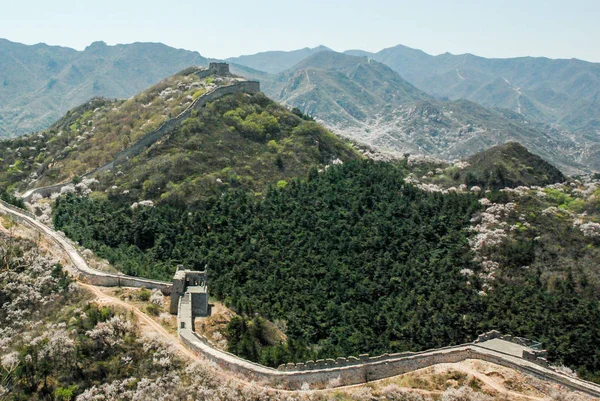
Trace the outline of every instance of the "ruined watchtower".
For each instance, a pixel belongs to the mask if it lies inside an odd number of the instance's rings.
[[[204,317],[210,315],[210,308],[208,302],[207,279],[207,275],[205,271],[197,271],[185,270],[183,266],[179,266],[174,276],[171,295],[170,314],[177,314],[179,301],[182,296],[189,294],[191,300],[193,317]]]
[[[212,75],[221,76],[229,76],[231,75],[228,63],[220,62],[213,62],[215,63],[210,63],[208,69],[202,69],[196,72],[196,75],[201,79],[205,78]]]
[[[213,74],[222,76],[231,74],[230,73],[229,64],[224,62],[220,62],[216,63],[210,63],[209,65],[209,69]]]

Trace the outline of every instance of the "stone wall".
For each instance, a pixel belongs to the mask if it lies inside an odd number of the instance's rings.
[[[515,358],[507,358],[500,354],[482,352],[484,349],[477,349],[472,352],[472,359],[479,359],[522,372],[536,377],[540,379],[557,383],[570,389],[579,391],[595,397],[600,397],[600,386],[580,379],[574,378],[547,368],[539,366],[537,363],[532,364],[528,364],[520,362]]]
[[[46,198],[48,197],[53,193],[55,193],[60,192],[61,188],[69,183],[70,181],[66,182],[65,182],[44,187],[38,188],[37,188],[26,195],[23,199],[26,202],[30,202],[32,196],[36,193],[40,194],[41,196]]]
[[[129,287],[143,287],[151,289],[158,289],[168,295],[171,291],[171,283],[129,276],[121,274],[103,272],[92,269],[85,261],[85,259],[75,247],[69,243],[67,239],[43,224],[36,220],[35,216],[28,211],[19,208],[0,200],[0,212],[4,212],[9,214],[16,220],[27,224],[34,229],[54,242],[57,246],[61,248],[70,260],[72,267],[68,270],[80,280],[96,285],[110,287],[120,286]]]
[[[208,103],[216,100],[224,96],[239,93],[245,93],[254,94],[260,92],[260,86],[259,82],[249,81],[242,81],[230,85],[219,87],[199,97],[185,110],[177,116],[165,122],[157,129],[147,134],[132,146],[119,153],[115,156],[114,160],[98,168],[98,172],[104,171],[112,169],[115,165],[123,162],[141,152],[143,149],[148,147],[173,130],[185,120],[191,116],[192,112],[203,107]]]
[[[409,352],[371,357],[362,354],[357,358],[353,357],[312,361],[304,363],[282,365],[276,370],[242,359],[235,355],[214,348],[206,338],[195,333],[194,324],[192,298],[188,294],[180,300],[178,308],[178,334],[182,342],[195,353],[213,362],[225,370],[243,375],[245,380],[261,382],[273,386],[297,390],[307,384],[312,388],[327,388],[333,380],[339,386],[359,384],[390,377],[442,363],[454,363],[470,359],[480,359],[513,369],[595,396],[600,396],[600,386],[564,375],[523,359],[480,347],[472,343],[420,352]]]
[[[229,64],[225,63],[210,63],[208,69],[205,69],[197,71],[196,74],[201,80],[211,75],[215,75],[224,76],[230,75]]]
[[[502,335],[498,330],[494,330],[481,334],[474,342],[474,344],[494,339],[498,339],[514,343],[526,347],[538,347],[542,344],[523,337],[519,337],[510,335]],[[532,349],[530,351],[524,350],[522,355],[523,359],[533,362],[545,367],[550,366],[547,360],[548,350]]]

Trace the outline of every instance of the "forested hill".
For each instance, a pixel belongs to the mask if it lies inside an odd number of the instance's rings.
[[[323,168],[332,162],[347,161],[361,157],[350,145],[298,111],[294,113],[260,93],[254,95],[242,94],[225,96],[196,111],[173,130],[149,147],[112,170],[95,176],[100,180],[96,190],[114,192],[128,191],[142,199],[178,199],[186,203],[219,192],[228,187],[241,187],[260,192],[269,182],[285,181],[292,177],[305,176],[311,167]],[[72,110],[46,131],[0,142],[0,187],[11,192],[72,180],[113,160],[118,153],[129,148],[146,135],[187,108],[195,99],[216,88],[233,84],[243,78],[234,76],[199,78],[191,68],[183,71],[125,101],[96,98]]]
[[[208,266],[211,293],[243,316],[231,321],[227,335],[230,351],[269,365],[309,359],[433,348],[472,340],[477,334],[492,329],[540,340],[549,349],[551,362],[568,364],[586,378],[599,380],[600,361],[594,351],[600,339],[600,282],[592,266],[597,257],[600,235],[594,222],[598,203],[588,190],[573,188],[570,195],[556,186],[541,190],[495,191],[489,194],[451,191],[427,192],[405,181],[407,170],[400,164],[358,161],[332,166],[322,173],[312,168],[305,181],[293,180],[284,186],[272,186],[261,196],[233,190],[196,204],[193,208],[165,205],[132,208],[130,194],[112,194],[106,199],[70,196],[57,198],[54,225],[128,274],[168,279],[180,262],[193,269]],[[287,343],[269,344],[263,331],[265,318],[274,322],[287,334]],[[575,224],[570,216],[586,211]]]
[[[465,169],[465,180],[468,185],[480,185],[486,188],[492,188],[499,189],[507,187],[528,186],[542,186],[566,181],[565,176],[555,167],[540,157],[531,153],[521,144],[514,142],[510,142],[503,145],[499,145],[474,155],[466,160],[471,165]]]

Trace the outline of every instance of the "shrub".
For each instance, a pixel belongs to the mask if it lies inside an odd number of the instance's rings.
[[[149,301],[152,294],[151,291],[145,288],[141,288],[138,293],[137,295],[139,300],[142,301],[146,302]]]

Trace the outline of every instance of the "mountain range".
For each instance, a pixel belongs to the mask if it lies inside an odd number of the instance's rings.
[[[176,72],[193,65],[205,65],[209,62],[197,52],[175,49],[160,43],[136,43],[125,45],[108,46],[103,42],[94,42],[81,52],[70,48],[40,44],[29,46],[0,39],[0,137],[17,136],[44,129],[59,119],[68,110],[83,103],[96,96],[102,96],[112,98],[128,98]]]
[[[588,132],[600,130],[600,64],[574,59],[566,60],[535,57],[524,57],[508,59],[488,59],[470,54],[454,55],[447,53],[435,57],[422,51],[402,46],[397,46],[374,53],[360,51],[348,51],[347,54],[368,57],[386,64],[403,76],[408,81],[427,92],[439,98],[472,100],[488,107],[501,107],[520,113],[526,117],[545,122],[559,124],[570,130]]]
[[[448,159],[463,158],[494,145],[512,140],[519,141],[569,174],[600,169],[600,137],[598,133],[600,65],[577,60],[553,60],[541,58],[487,59],[471,55],[429,55],[419,50],[398,46],[375,53],[358,50],[336,53],[324,46],[293,51],[272,51],[228,59],[234,72],[261,82],[262,89],[268,96],[314,117],[341,135],[387,150],[431,155]],[[199,54],[154,43],[108,46],[102,42],[95,42],[83,51],[40,44],[32,47],[0,39],[0,136],[11,137],[46,128],[69,109],[95,96],[111,98],[127,98],[165,77],[192,65],[206,65],[209,60]]]
[[[565,134],[564,130],[527,118],[516,112],[499,108],[486,108],[475,102],[462,99],[451,101],[438,99],[418,89],[386,65],[366,57],[358,57],[330,51],[321,51],[313,54],[291,68],[277,74],[257,73],[247,69],[239,72],[261,81],[264,92],[272,98],[313,116],[333,130],[357,141],[367,143],[380,149],[405,153],[430,155],[452,160],[466,157],[472,154],[511,140],[519,142],[569,173],[585,170],[590,165],[599,167],[596,160],[583,157],[593,144],[580,137],[574,138]]]
[[[541,57],[526,57],[498,59],[480,57],[470,54],[455,55],[448,53],[435,56],[413,48],[400,45],[374,53],[360,50],[347,50],[344,54],[368,58],[385,64],[398,73],[407,81],[436,98],[452,100],[467,99],[488,107],[505,108],[539,121],[558,124],[575,131],[598,131],[600,127],[600,64],[574,59],[552,59]],[[285,71],[298,62],[298,55],[309,56],[318,52],[330,50],[323,45],[314,48],[288,52],[267,52],[230,59],[232,62],[275,74]],[[268,69],[260,67],[268,64]]]

